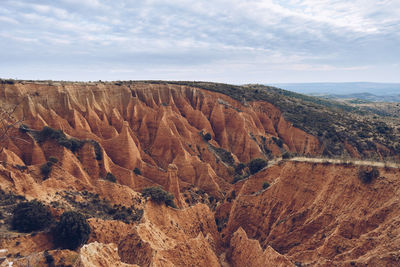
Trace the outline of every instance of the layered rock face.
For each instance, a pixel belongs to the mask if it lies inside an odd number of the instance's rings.
[[[56,219],[65,210],[76,209],[86,214],[92,231],[88,243],[75,251],[56,249],[49,231],[30,234],[17,233],[6,227],[6,222],[0,218],[0,249],[8,248],[7,261],[13,261],[15,266],[38,265],[93,266],[338,266],[397,266],[400,258],[399,203],[399,170],[394,168],[379,168],[380,177],[369,184],[362,184],[358,178],[359,166],[321,163],[284,161],[275,163],[260,172],[234,184],[235,166],[258,157],[265,158],[280,157],[285,151],[313,156],[319,155],[323,149],[317,138],[292,126],[272,104],[264,102],[241,103],[225,95],[192,87],[168,84],[134,83],[25,83],[0,84],[0,102],[2,106],[16,107],[14,114],[25,126],[21,129],[13,128],[6,139],[1,141],[0,166],[0,187],[2,191],[24,196],[29,200],[36,198],[48,205]],[[174,196],[175,209],[143,198],[140,193],[145,187],[160,186]],[[61,141],[56,138],[42,138],[40,131],[46,126],[63,131],[65,138]],[[43,175],[42,166],[54,157],[58,159],[47,176]],[[8,210],[4,200],[4,207],[0,204],[0,211]],[[75,148],[65,144],[66,140],[75,144]],[[266,189],[262,189],[265,182],[271,185]]]
[[[94,84],[58,84],[18,83],[13,85],[1,84],[0,101],[11,106],[19,104],[15,113],[18,118],[24,118],[24,124],[34,130],[40,130],[47,125],[57,130],[61,129],[69,136],[82,140],[93,140],[99,143],[104,156],[102,160],[92,161],[96,156],[92,146],[86,144],[75,157],[65,149],[56,148],[46,142],[39,145],[31,135],[14,132],[19,140],[9,140],[6,145],[8,157],[12,154],[15,161],[29,165],[43,164],[48,156],[58,156],[62,163],[63,168],[90,184],[108,172],[113,173],[120,184],[126,185],[138,191],[144,187],[152,184],[168,187],[168,164],[177,165],[177,176],[181,187],[192,184],[217,197],[228,187],[232,178],[227,165],[210,146],[231,152],[236,161],[247,162],[254,157],[264,157],[266,152],[277,155],[287,151],[305,154],[318,154],[321,148],[317,139],[293,127],[285,121],[280,112],[270,104],[263,102],[244,105],[224,95],[179,85],[136,83],[130,85]],[[201,133],[210,133],[212,137],[210,144],[204,141]],[[135,168],[141,169],[141,175],[136,175],[131,171]],[[280,142],[278,147],[272,138]]]
[[[237,196],[230,209],[227,226],[223,231],[226,237],[226,241],[235,244],[238,238],[235,232],[244,230],[250,238],[258,240],[262,248],[267,250],[271,247],[295,262],[308,266],[320,265],[325,266],[398,266],[400,262],[400,232],[397,226],[400,222],[399,175],[399,168],[379,168],[379,178],[370,184],[362,183],[358,176],[359,166],[350,165],[291,162],[287,162],[278,166],[274,166],[250,179],[237,188]],[[267,189],[262,191],[262,183],[267,181],[272,185]]]

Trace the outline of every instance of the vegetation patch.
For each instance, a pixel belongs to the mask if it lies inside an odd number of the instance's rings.
[[[142,174],[139,168],[134,168],[133,172],[137,175],[141,175]]]
[[[40,169],[41,173],[43,176],[43,180],[49,179],[48,178],[52,170],[53,162],[49,161],[47,162],[42,165],[41,165]]]
[[[235,166],[235,174],[240,175],[242,174],[244,169],[246,168],[246,164],[245,164],[241,162],[239,163]]]
[[[54,157],[55,156],[50,156],[48,160],[48,162],[52,162],[54,164],[58,163],[58,158]]]
[[[148,197],[153,201],[157,203],[164,203],[168,206],[175,208],[176,208],[176,206],[174,202],[174,196],[168,192],[164,190],[160,187],[159,186],[157,187],[150,187],[143,189],[142,194],[142,196],[146,198]]]
[[[1,189],[0,190],[0,216],[3,221],[0,221],[0,225],[11,224],[12,214],[14,209],[17,204],[26,201],[25,197],[23,196],[17,195],[11,192],[6,192]]]
[[[268,188],[270,185],[268,182],[263,182],[262,187],[264,190]]]
[[[248,164],[249,169],[251,174],[254,174],[258,172],[262,169],[267,166],[268,162],[264,159],[260,158],[254,158],[256,159],[252,159]]]
[[[46,126],[44,126],[41,131],[38,132],[34,135],[37,142],[41,143],[47,140],[54,140],[60,145],[65,147],[73,152],[75,152],[82,147],[85,142],[85,141],[80,140],[75,138],[68,138],[62,130],[56,130],[50,127]]]
[[[359,169],[358,176],[362,183],[366,184],[371,183],[374,179],[378,178],[380,174],[378,169],[376,168],[378,167],[360,167]]]
[[[208,142],[208,140],[209,142],[212,138],[211,134],[207,132],[207,134],[206,132],[203,136],[203,139]]]
[[[127,207],[120,205],[112,205],[109,201],[104,199],[100,199],[99,194],[94,194],[85,190],[81,192],[71,191],[64,191],[62,196],[67,202],[72,209],[81,213],[87,218],[99,218],[105,220],[118,220],[122,221],[126,223],[132,223],[138,221],[142,218],[143,214],[143,209],[137,209],[133,206]],[[52,202],[52,206],[55,208],[59,208],[68,209],[68,207],[58,202]],[[76,200],[79,199],[80,201]]]
[[[96,160],[102,160],[103,158],[103,153],[100,145],[97,141],[93,140],[91,140],[87,141],[93,145],[96,157]]]
[[[47,227],[53,222],[53,218],[49,209],[49,208],[40,202],[35,200],[32,201],[19,203],[14,209],[11,223],[12,229],[22,232],[30,232],[34,231],[41,230]]]
[[[44,126],[41,131],[36,131],[30,130],[25,124],[24,126],[20,125],[20,131],[25,132],[31,132],[38,143],[46,142],[44,141],[49,140],[54,140],[60,145],[65,147],[73,152],[78,151],[85,143],[89,143],[93,145],[96,157],[96,160],[103,160],[103,155],[102,150],[100,145],[97,141],[93,140],[82,140],[75,138],[68,138],[62,130],[56,130],[48,126]]]
[[[81,213],[73,211],[67,211],[62,214],[59,221],[56,225],[54,231],[54,238],[55,242],[58,246],[63,248],[68,249],[74,250],[81,245],[86,243],[89,238],[89,235],[91,231],[90,227],[86,219]]]
[[[112,173],[108,172],[104,178],[106,180],[111,182],[116,183],[117,179],[116,181],[116,178]]]
[[[247,179],[250,175],[247,173],[240,175],[235,175],[233,180],[232,183],[233,184],[234,184],[242,180],[243,180]]]

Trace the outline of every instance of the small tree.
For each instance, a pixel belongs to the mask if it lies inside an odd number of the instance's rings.
[[[292,157],[292,155],[287,151],[285,151],[282,155],[282,159],[288,159]]]
[[[370,168],[372,169],[364,168],[360,168],[359,171],[358,176],[360,180],[364,183],[370,183],[379,176],[379,170],[375,167]]]
[[[139,168],[135,167],[137,168],[134,168],[133,172],[137,175],[141,175],[142,174]]]
[[[238,174],[242,174],[243,169],[247,166],[243,163],[242,162],[238,163],[235,167],[235,173]]]
[[[40,167],[41,173],[43,176],[43,180],[46,180],[49,176],[52,170],[53,162],[51,161],[49,161],[47,162]]]
[[[267,161],[265,159],[259,158],[254,158],[256,159],[252,159],[249,163],[248,166],[251,174],[255,174],[256,173],[262,169],[266,166],[267,166]]]
[[[150,187],[143,189],[142,194],[143,197],[150,197],[151,200],[156,202],[159,203],[163,203],[163,202],[168,206],[172,206],[170,207],[176,208],[174,201],[174,196],[168,192],[164,190],[160,187],[159,186],[157,187]]]
[[[263,189],[267,189],[270,185],[268,182],[264,182],[262,186]]]
[[[203,138],[204,138],[205,141],[210,141],[212,138],[211,134],[207,132],[208,133],[204,134]]]
[[[55,157],[54,156],[50,156],[48,160],[48,162],[52,162],[54,164],[58,163],[58,159]]]
[[[49,208],[40,202],[35,200],[32,201],[19,203],[14,209],[11,224],[12,228],[17,230],[21,232],[30,232],[34,231],[41,230],[47,227],[53,222],[53,218],[49,209]]]
[[[91,232],[90,227],[84,216],[80,213],[73,211],[67,211],[62,214],[59,221],[56,226],[54,230],[54,239],[56,244],[60,247],[73,250],[81,245],[86,243],[89,238],[90,232]]]
[[[114,183],[116,182],[116,178],[112,173],[108,172],[105,177],[104,179]]]

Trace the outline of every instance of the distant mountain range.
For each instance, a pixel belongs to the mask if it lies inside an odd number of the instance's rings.
[[[311,95],[328,99],[332,99],[336,100],[340,99],[347,100],[360,100],[368,102],[400,102],[400,94],[378,95],[373,94],[369,93],[356,93],[352,94],[340,94],[342,95],[336,94],[309,94]]]
[[[366,101],[379,102],[400,102],[400,83],[382,83],[360,82],[355,82],[351,83],[285,83],[271,84],[269,85],[296,92],[316,96],[334,99],[350,99],[348,98],[361,99]]]

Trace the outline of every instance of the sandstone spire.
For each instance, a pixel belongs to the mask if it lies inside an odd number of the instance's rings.
[[[167,191],[174,195],[175,201],[176,204],[178,208],[182,208],[184,206],[184,202],[180,194],[180,190],[177,173],[178,171],[178,169],[176,165],[174,164],[169,164],[168,167],[168,178]]]

